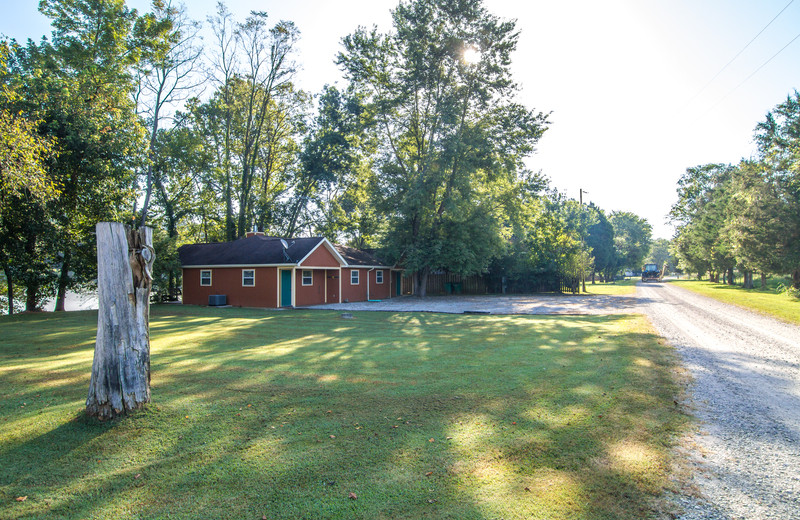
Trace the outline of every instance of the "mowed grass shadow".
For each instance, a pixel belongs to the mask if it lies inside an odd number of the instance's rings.
[[[670,442],[686,420],[674,408],[673,356],[656,339],[641,318],[630,316],[596,317],[461,316],[430,314],[355,313],[354,320],[341,319],[338,312],[213,309],[168,306],[153,308],[152,335],[153,404],[146,411],[105,425],[78,419],[88,383],[92,344],[81,343],[89,355],[72,370],[86,372],[86,380],[47,387],[44,372],[55,371],[63,360],[53,342],[38,345],[46,353],[31,359],[0,356],[0,384],[13,381],[13,390],[2,395],[2,424],[14,424],[17,434],[4,434],[0,460],[0,516],[11,518],[198,518],[640,518],[665,486]],[[20,408],[13,403],[29,395],[41,395],[41,404]],[[54,443],[62,446],[58,459],[51,458]],[[26,325],[6,320],[3,328]],[[12,498],[26,495],[30,498],[17,504]],[[61,317],[67,329],[72,316]]]

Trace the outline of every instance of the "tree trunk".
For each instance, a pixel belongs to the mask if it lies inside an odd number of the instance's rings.
[[[748,289],[752,289],[754,288],[753,281],[753,271],[748,270],[743,272],[743,288]]]
[[[728,285],[734,285],[735,283],[734,273],[733,268],[729,268],[727,272],[728,274]]]
[[[39,286],[38,282],[30,282],[26,284],[26,312],[36,312],[40,310],[37,305],[38,298]]]
[[[766,287],[766,274],[765,272],[761,272],[761,289],[765,289]]]
[[[4,264],[3,267],[5,276],[6,276],[7,289],[8,313],[9,316],[13,315],[14,309],[14,294],[13,279],[8,265]]]
[[[69,275],[70,261],[71,254],[68,250],[66,253],[65,251],[58,282],[57,294],[54,311],[65,311],[65,298]]]
[[[429,268],[423,268],[423,269],[414,273],[414,295],[421,297],[426,297],[427,280],[429,273]]]
[[[800,269],[795,269],[792,273],[792,275],[793,285],[795,289],[800,289]]]
[[[104,420],[110,419],[145,406],[150,400],[149,307],[149,295],[152,283],[152,267],[155,257],[152,246],[152,229],[147,227],[132,230],[119,223],[100,222],[96,225],[98,246],[98,293],[99,303],[97,336],[89,392],[86,404],[87,414]]]

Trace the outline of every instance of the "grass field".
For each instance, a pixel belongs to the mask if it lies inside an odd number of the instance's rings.
[[[740,286],[733,286],[705,281],[689,280],[672,281],[671,283],[723,302],[735,305],[769,315],[790,323],[800,324],[800,300],[777,291],[773,284],[765,289],[744,289]]]
[[[271,311],[154,305],[152,320],[152,400],[148,410],[106,424],[87,419],[82,412],[88,386],[96,321],[96,313],[40,314],[0,319],[0,519],[151,519],[155,518],[274,519],[322,518],[585,519],[645,519],[666,485],[672,442],[688,422],[672,401],[680,389],[674,381],[674,352],[660,344],[643,318],[635,316],[548,317],[362,313],[349,320],[325,311]]]

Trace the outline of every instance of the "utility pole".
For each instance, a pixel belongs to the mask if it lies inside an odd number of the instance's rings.
[[[585,279],[585,266],[582,265],[581,270],[581,279],[582,291],[586,294]],[[579,187],[579,202],[581,207],[581,211],[583,211],[583,203],[582,198],[583,193],[589,193]],[[582,237],[582,244],[581,259],[585,258],[584,257],[585,243]]]

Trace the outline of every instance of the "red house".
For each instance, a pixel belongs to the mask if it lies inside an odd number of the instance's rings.
[[[274,308],[385,299],[400,294],[401,271],[383,264],[369,252],[336,245],[321,237],[288,239],[264,236],[260,233],[250,233],[245,237],[231,242],[185,245],[178,249],[183,273],[183,303],[202,305],[226,303],[233,306]]]

